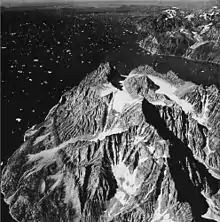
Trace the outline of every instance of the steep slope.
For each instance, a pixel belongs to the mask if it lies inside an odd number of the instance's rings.
[[[100,65],[98,69],[89,75],[76,87],[64,94],[57,105],[51,109],[44,122],[31,128],[25,133],[24,142],[9,160],[2,173],[1,189],[6,201],[10,206],[10,213],[18,221],[83,221],[87,222],[102,221],[171,221],[179,222],[220,220],[220,123],[220,98],[219,89],[214,86],[205,87],[184,81],[171,72],[163,75],[156,72],[149,66],[143,66],[132,70],[128,76],[121,76],[115,68],[107,63]]]

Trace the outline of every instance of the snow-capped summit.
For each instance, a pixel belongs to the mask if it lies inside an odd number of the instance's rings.
[[[193,13],[189,14],[186,16],[184,17],[189,21],[191,21],[194,17],[195,19],[195,15],[196,14]]]
[[[211,27],[213,23],[212,22],[208,24],[203,26],[202,30],[200,34],[204,34],[209,31],[209,30]]]
[[[171,9],[167,9],[163,11],[165,14],[166,12],[166,14],[168,18],[172,18],[176,16],[177,14],[176,10]]]
[[[219,16],[220,14],[220,8],[216,6],[213,7],[206,11],[202,11],[204,12],[198,16],[201,18],[205,18],[203,19],[210,21],[216,16]]]

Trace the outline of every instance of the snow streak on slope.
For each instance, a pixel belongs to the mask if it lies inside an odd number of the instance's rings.
[[[124,132],[125,130],[120,127],[116,125],[117,126],[113,126],[115,127],[108,129],[110,130],[104,130],[104,131],[99,133],[94,137],[91,139],[89,140],[91,141],[95,141],[96,143],[99,139],[101,141],[103,140],[108,136]]]

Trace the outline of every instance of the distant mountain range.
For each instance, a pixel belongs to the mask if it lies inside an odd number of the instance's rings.
[[[158,54],[180,56],[191,59],[203,61],[207,61],[216,63],[220,63],[220,9],[217,5],[207,9],[194,10],[196,11],[182,10],[174,7],[163,10],[158,13],[151,13],[138,21],[137,24],[137,28],[144,38],[140,42],[140,46],[146,50],[149,54]]]
[[[220,222],[220,108],[219,73],[209,76],[200,72],[178,74],[171,70],[160,72],[154,67],[145,64],[131,69],[123,75],[118,68],[109,61],[101,64],[81,81],[79,85],[64,93],[42,122],[29,128],[24,134],[24,141],[8,160],[2,171],[1,192],[4,196],[4,200],[9,206],[11,216],[18,222]],[[198,64],[201,68],[213,66],[220,63],[220,26],[219,22],[220,10],[218,6],[197,10],[185,10],[175,7],[161,8],[152,6],[141,18],[135,17],[136,27],[142,39],[139,44],[146,53],[169,55],[160,57],[178,56],[194,60],[207,62]],[[180,58],[188,67],[187,59]],[[124,52],[123,57],[130,56]],[[8,145],[3,149],[11,149]]]
[[[7,8],[14,8],[25,7],[29,8],[36,7],[51,7],[55,6],[64,7],[113,7],[119,7],[135,5],[148,5],[167,6],[175,6],[181,8],[192,8],[196,9],[200,8],[209,7],[215,5],[219,1],[214,0],[208,1],[190,1],[192,0],[184,1],[163,1],[157,0],[155,1],[151,0],[134,1],[136,0],[130,1],[79,1],[81,0],[75,1],[70,1],[72,0],[68,1],[60,1],[60,4],[56,1],[47,1],[37,2],[28,3],[24,3],[20,1],[4,1],[0,2],[0,6]]]

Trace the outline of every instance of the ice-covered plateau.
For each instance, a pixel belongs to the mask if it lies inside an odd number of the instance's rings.
[[[24,142],[16,152],[11,156],[2,172],[1,189],[5,201],[9,206],[12,217],[17,221],[27,222],[31,221],[54,222],[97,222],[106,221],[161,222],[220,221],[220,98],[219,89],[214,85],[206,86],[184,81],[174,73],[160,74],[148,66],[142,66],[135,69],[125,76],[121,75],[110,63],[100,64],[97,70],[88,75],[80,84],[64,94],[56,106],[52,108],[43,122],[34,126],[25,133]]]

